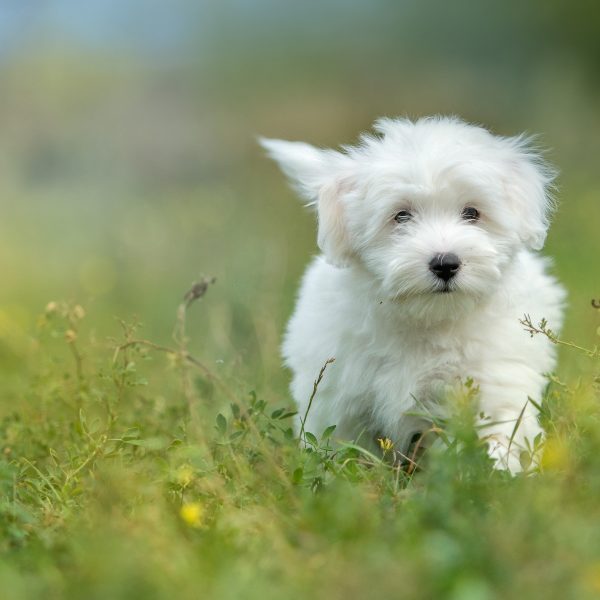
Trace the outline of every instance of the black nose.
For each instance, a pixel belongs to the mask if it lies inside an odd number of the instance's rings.
[[[456,275],[460,267],[460,261],[457,255],[453,253],[443,253],[435,255],[429,264],[429,269],[439,278],[447,282]]]

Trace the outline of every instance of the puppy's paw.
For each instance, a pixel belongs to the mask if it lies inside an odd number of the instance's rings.
[[[488,439],[488,453],[490,457],[494,462],[494,468],[500,470],[505,470],[513,474],[532,471],[538,464],[538,456],[530,452],[521,445],[511,441],[505,436],[493,436]]]

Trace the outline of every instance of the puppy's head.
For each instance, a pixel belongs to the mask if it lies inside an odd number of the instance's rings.
[[[494,292],[520,248],[541,249],[545,238],[552,202],[548,191],[553,179],[553,172],[530,147],[528,139],[523,136],[508,138],[494,136],[485,129],[451,118],[427,118],[416,121],[383,119],[375,124],[376,136],[364,135],[357,146],[344,148],[342,152],[318,149],[307,144],[263,139],[261,143],[279,164],[304,199],[317,209],[319,225],[318,242],[327,260],[337,266],[359,265],[371,273],[385,296],[414,306],[417,311],[452,309]]]

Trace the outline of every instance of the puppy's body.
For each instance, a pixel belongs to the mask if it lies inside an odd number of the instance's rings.
[[[529,397],[539,400],[546,382],[542,374],[552,370],[555,363],[555,349],[545,337],[529,337],[518,320],[528,313],[536,323],[541,317],[558,324],[561,319],[561,295],[557,297],[556,282],[544,272],[544,261],[524,250],[517,258],[513,272],[506,276],[505,284],[512,292],[499,292],[462,317],[428,325],[403,316],[401,306],[386,299],[368,275],[359,269],[340,269],[330,265],[321,257],[316,258],[306,273],[295,312],[289,324],[284,346],[284,356],[293,373],[292,390],[301,418],[305,415],[316,375],[329,357],[337,358],[323,379],[306,421],[305,430],[320,433],[329,425],[337,424],[336,436],[344,440],[360,439],[366,445],[376,437],[389,437],[400,448],[406,448],[413,434],[428,427],[422,421],[406,414],[430,412],[439,415],[446,394],[460,381],[471,376],[481,390],[481,408],[494,424],[482,430],[483,435],[510,437],[517,417]],[[529,405],[528,416],[519,428],[521,435],[533,441],[539,430],[533,406]]]
[[[519,452],[540,433],[535,406],[527,402],[528,396],[539,403],[545,383],[543,374],[554,369],[554,346],[543,336],[530,337],[518,320],[528,313],[535,322],[545,317],[555,330],[562,321],[563,289],[545,272],[546,262],[531,250],[541,247],[547,226],[549,172],[521,138],[496,138],[483,129],[452,119],[426,119],[414,123],[404,120],[378,122],[379,137],[363,137],[361,145],[341,153],[319,150],[304,144],[274,141],[263,142],[304,195],[318,207],[320,244],[325,254],[316,258],[306,273],[284,343],[284,359],[293,372],[292,391],[303,419],[316,377],[328,357],[337,359],[328,369],[306,418],[305,429],[318,435],[329,425],[336,424],[336,437],[369,443],[376,437],[389,437],[403,450],[414,433],[428,427],[415,413],[443,414],[444,398],[459,382],[471,377],[479,388],[480,408],[485,415],[482,435],[490,439],[490,451],[500,467],[519,470]]]

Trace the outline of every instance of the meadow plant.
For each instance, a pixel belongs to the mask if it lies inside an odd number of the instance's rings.
[[[190,352],[186,316],[204,296],[213,280],[205,279],[189,291],[177,310],[172,343],[166,345],[143,338],[141,323],[118,320],[121,336],[104,342],[89,326],[90,315],[78,303],[50,302],[38,321],[28,362],[32,382],[1,421],[0,514],[2,556],[0,582],[8,597],[188,598],[274,598],[400,596],[407,598],[594,598],[600,593],[600,434],[598,348],[584,348],[557,338],[545,322],[535,324],[525,315],[523,325],[531,335],[542,335],[586,357],[594,371],[571,385],[550,374],[548,390],[540,408],[547,441],[537,440],[532,452],[544,452],[540,467],[515,477],[494,470],[477,430],[477,387],[469,380],[450,402],[451,417],[433,420],[427,445],[416,439],[409,455],[398,455],[391,439],[379,439],[380,453],[368,452],[357,442],[335,440],[335,428],[295,433],[290,422],[295,412],[287,398],[274,407],[248,386],[244,392]],[[312,402],[319,402],[319,382],[327,376],[327,363],[315,378]]]

